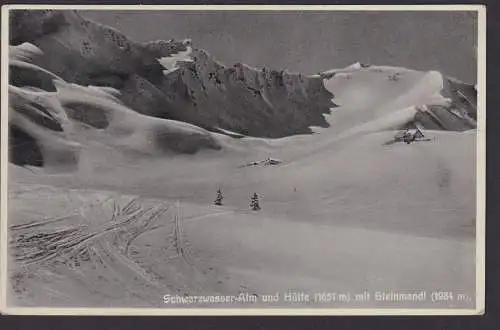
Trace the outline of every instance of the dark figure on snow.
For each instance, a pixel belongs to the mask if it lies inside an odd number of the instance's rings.
[[[217,192],[217,196],[214,202],[215,205],[222,205],[223,196],[221,191],[220,188]]]
[[[259,210],[261,209],[259,203],[258,196],[255,192],[251,198],[250,208],[255,211]]]

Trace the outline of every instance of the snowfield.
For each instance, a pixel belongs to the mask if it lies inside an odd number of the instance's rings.
[[[12,301],[19,305],[70,306],[162,306],[162,294],[237,294],[244,292],[261,295],[294,290],[312,293],[325,291],[354,293],[381,290],[401,291],[414,289],[462,292],[474,296],[475,288],[475,189],[473,153],[475,146],[475,134],[426,132],[435,138],[431,143],[383,145],[391,134],[385,133],[366,135],[330,147],[331,153],[322,151],[290,163],[269,167],[238,168],[237,159],[249,159],[251,155],[202,156],[145,161],[127,165],[107,164],[75,174],[45,176],[35,168],[33,173],[18,167],[11,167],[10,226],[75,213],[76,217],[50,225],[45,231],[58,231],[94,221],[101,227],[111,220],[110,210],[94,204],[112,195],[118,201],[138,196],[144,199],[144,205],[167,205],[171,209],[158,220],[158,229],[153,226],[131,240],[128,254],[120,250],[114,233],[103,237],[98,245],[88,244],[105,261],[82,262],[80,267],[68,268],[67,263],[37,262],[32,266],[11,265],[10,273],[23,279]],[[180,201],[183,250],[189,257],[183,258],[172,242],[176,201]],[[266,148],[268,153],[287,159],[287,154],[298,154],[302,149],[293,142]],[[348,307],[431,307],[429,302],[398,304],[372,301],[368,303],[353,304]],[[261,212],[251,212],[248,207],[250,194],[255,191],[260,195]],[[211,205],[218,187],[223,187],[224,206]],[[438,306],[461,308],[473,305],[449,301]],[[243,304],[239,307],[266,307],[253,304]],[[46,225],[26,232],[40,232]],[[322,307],[342,307],[340,303]]]

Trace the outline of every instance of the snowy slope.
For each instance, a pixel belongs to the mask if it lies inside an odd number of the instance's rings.
[[[83,209],[83,215],[94,214],[83,218],[105,221],[111,217],[113,203],[108,203],[105,209],[91,206],[112,196],[124,206],[129,195],[140,195],[144,206],[166,204],[172,208],[161,220],[161,227],[147,231],[132,242],[129,255],[121,253],[118,245],[97,245],[97,251],[105,256],[105,267],[99,266],[94,271],[84,260],[80,267],[68,268],[49,263],[38,266],[40,276],[19,281],[19,287],[28,287],[35,300],[16,294],[18,304],[35,303],[56,306],[163,306],[156,294],[236,294],[243,292],[260,295],[295,290],[313,293],[327,291],[357,293],[376,290],[441,289],[474,295],[474,220],[475,213],[474,134],[437,133],[433,144],[383,146],[388,134],[368,134],[307,158],[308,162],[296,162],[283,167],[260,167],[239,169],[231,155],[215,158],[199,156],[192,160],[181,159],[108,167],[85,174],[47,178],[10,170],[23,176],[10,192],[16,200],[32,202],[13,204],[13,223],[37,221],[38,215],[48,214],[47,207],[61,208],[56,203],[69,187],[80,187],[69,191],[72,197],[64,207],[71,209],[73,205]],[[176,200],[181,200],[183,258],[168,244],[173,231]],[[259,192],[261,209],[257,214],[247,209],[251,191]],[[225,198],[223,207],[211,206],[218,186],[222,188]],[[372,301],[367,304],[349,304],[348,307],[368,307],[397,306],[391,303],[381,304]],[[448,301],[438,307],[472,307],[471,303]],[[81,190],[81,183],[97,189],[110,189],[115,192]],[[437,307],[427,301],[402,307]],[[287,153],[283,148],[269,147],[272,154]],[[108,281],[128,288],[116,292]],[[109,236],[109,242],[120,241],[119,236]],[[12,267],[12,275],[21,272],[22,268]],[[34,187],[34,182],[56,186]],[[50,290],[41,290],[41,280]],[[56,214],[65,215],[70,211],[60,210]],[[321,307],[343,307],[335,304]],[[67,228],[62,223],[55,228]],[[71,222],[82,223],[74,217]]]
[[[392,114],[410,108],[414,109],[413,119],[402,117],[399,123],[394,122],[393,129],[418,124],[429,129],[442,129],[454,131],[461,131],[476,128],[476,122],[470,118],[462,118],[456,114],[464,114],[471,110],[471,106],[458,103],[448,96],[461,93],[460,89],[456,89],[451,94],[449,81],[441,73],[433,71],[423,72],[394,67],[370,66],[365,68],[358,65],[341,70],[333,71],[335,73],[332,77],[324,79],[325,86],[335,97],[335,101],[339,106],[327,118],[332,130],[338,132],[359,124],[377,120],[382,117],[390,118]]]
[[[125,106],[120,100],[120,92],[110,87],[94,86],[85,87],[68,83],[33,64],[18,60],[23,58],[30,61],[33,54],[40,55],[40,51],[31,45],[25,44],[14,48],[10,56],[16,59],[11,62],[11,66],[26,69],[12,76],[13,85],[9,87],[9,95],[11,112],[9,123],[13,132],[11,137],[12,151],[12,162],[22,165],[77,167],[79,162],[79,152],[89,141],[98,140],[102,144],[114,147],[119,150],[130,151],[144,155],[163,155],[171,153],[194,153],[202,149],[221,149],[216,139],[203,129],[187,123],[144,115]],[[31,82],[29,86],[17,87],[22,82],[28,82],[27,76]],[[49,84],[54,91],[43,90]],[[31,72],[44,73],[34,77]]]

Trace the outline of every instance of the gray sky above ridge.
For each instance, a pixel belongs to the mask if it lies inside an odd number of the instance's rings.
[[[79,11],[82,16],[118,29],[132,39],[140,42],[162,39],[178,39],[191,38],[195,46],[205,49],[223,63],[230,65],[239,62],[258,67],[266,66],[277,69],[285,68],[291,71],[309,74],[334,68],[341,68],[358,61],[378,65],[402,66],[419,70],[437,70],[446,75],[471,83],[476,83],[477,64],[475,57],[475,47],[477,40],[477,15],[473,12],[336,12],[329,11],[317,12],[223,12],[121,11]]]

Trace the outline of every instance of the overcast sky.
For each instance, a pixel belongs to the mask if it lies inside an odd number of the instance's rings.
[[[476,43],[477,15],[470,12],[264,12],[189,12],[143,11],[137,12],[99,11],[81,12],[83,16],[118,29],[134,40],[142,41],[191,38],[195,46],[206,50],[228,66],[240,61],[256,67],[265,66],[310,74],[329,69],[344,67],[358,61],[372,64],[402,66],[422,70],[435,70],[470,83],[476,83],[476,64],[474,47]]]

